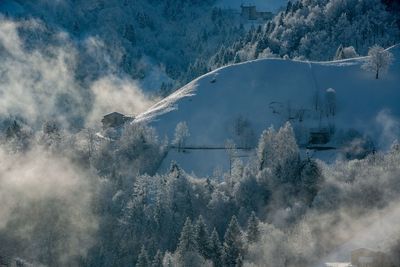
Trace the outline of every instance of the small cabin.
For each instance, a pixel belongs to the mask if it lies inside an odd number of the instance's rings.
[[[351,252],[351,262],[352,266],[363,267],[391,267],[392,265],[388,255],[384,253],[379,251],[375,251],[368,249],[364,248],[360,248]]]
[[[124,116],[126,115],[116,112],[112,112],[112,113],[105,115],[101,121],[103,125],[103,129],[111,128],[115,128],[121,126],[127,122],[131,121],[134,119],[132,117]]]
[[[329,130],[325,129],[319,129],[317,130],[311,130],[310,133],[309,137],[309,141],[308,143],[312,145],[323,145],[327,144],[330,140],[330,135]]]

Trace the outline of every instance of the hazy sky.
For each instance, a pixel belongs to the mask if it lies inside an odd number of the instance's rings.
[[[274,11],[278,9],[280,7],[286,4],[287,0],[220,0],[220,5],[233,8],[239,8],[242,3],[245,4],[255,4],[258,8],[258,10],[263,11]]]

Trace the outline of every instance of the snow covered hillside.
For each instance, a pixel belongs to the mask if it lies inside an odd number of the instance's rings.
[[[161,138],[166,136],[173,141],[176,125],[180,122],[186,122],[190,133],[184,147],[197,149],[181,152],[171,149],[165,160],[162,169],[166,169],[172,160],[177,160],[188,172],[193,171],[199,175],[211,175],[213,170],[219,167],[226,170],[229,163],[228,157],[224,148],[227,140],[232,139],[238,148],[251,148],[255,146],[262,131],[272,125],[277,128],[287,121],[292,122],[300,145],[306,146],[312,136],[312,132],[321,132],[327,129],[333,133],[327,145],[334,147],[340,147],[340,139],[350,130],[370,137],[375,147],[384,149],[399,135],[400,104],[400,46],[390,47],[395,59],[388,72],[382,75],[377,81],[373,74],[365,71],[360,67],[367,58],[360,58],[329,62],[308,62],[274,59],[258,60],[222,68],[200,77],[161,101],[146,112],[136,116],[134,123],[146,121],[156,128]],[[327,115],[327,109],[334,108],[333,115]],[[243,149],[244,154],[252,153]]]

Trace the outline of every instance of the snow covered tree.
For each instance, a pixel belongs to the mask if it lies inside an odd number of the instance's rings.
[[[237,258],[235,267],[243,267],[243,258],[242,254],[239,254],[238,258]]]
[[[259,163],[259,170],[261,170],[268,166],[268,161],[272,158],[272,154],[274,150],[273,143],[274,145],[274,139],[276,134],[275,130],[271,127],[267,130],[264,130],[260,138],[258,146],[257,153]]]
[[[384,49],[380,46],[379,45],[375,45],[370,48],[368,53],[368,57],[364,64],[363,63],[362,68],[368,71],[376,73],[375,74],[375,78],[379,80],[379,74],[387,70],[391,64],[393,60],[393,54],[389,51]]]
[[[308,205],[310,205],[317,194],[320,186],[322,174],[320,168],[314,160],[308,159],[302,162],[301,167],[299,183],[297,187],[300,192],[300,196],[303,201]]]
[[[143,245],[137,261],[136,266],[137,267],[148,267],[150,264],[149,258],[146,250],[144,246]]]
[[[260,138],[257,151],[258,158],[259,164],[259,169],[261,170],[268,167],[274,170],[279,166],[283,167],[283,165],[297,162],[299,159],[299,150],[292,126],[288,121],[285,125],[280,128],[278,132],[271,128],[263,132]]]
[[[61,143],[62,139],[62,131],[59,122],[52,120],[51,121],[47,121],[43,124],[43,128],[42,130],[43,134],[40,139],[41,139],[41,142],[49,147],[53,147],[54,148],[58,147]],[[16,129],[15,132],[17,132]],[[15,126],[14,129],[16,128]],[[18,130],[20,129],[19,127]]]
[[[347,44],[351,39],[353,33],[352,30],[351,25],[348,19],[348,15],[346,13],[342,13],[333,27],[333,33],[334,39],[342,43],[343,44]]]
[[[159,250],[158,250],[152,262],[151,267],[163,267],[163,256],[161,251]]]
[[[246,167],[243,173],[241,180],[235,185],[234,196],[236,202],[244,212],[242,218],[247,218],[249,211],[256,210],[267,203],[270,194],[268,188],[267,183],[264,181],[268,180],[261,175],[260,174],[257,178],[253,171]]]
[[[187,138],[190,136],[189,129],[186,122],[179,122],[176,127],[175,132],[173,143],[173,144],[177,146],[178,150],[179,151],[183,150],[182,149],[185,145]]]
[[[198,245],[196,241],[196,236],[194,228],[191,222],[190,218],[187,218],[182,230],[177,250],[176,249],[176,254],[178,265],[183,267],[188,266],[192,266],[194,267],[199,266],[204,266],[206,261],[204,257],[202,257],[198,251]]]
[[[287,161],[291,161],[289,162],[293,163],[299,160],[299,150],[293,129],[290,122],[288,122],[283,126],[282,126],[276,135],[277,148],[276,155],[278,160],[278,164],[282,164],[286,162]]]
[[[191,221],[190,218],[187,218],[185,223],[182,229],[181,234],[179,239],[179,243],[176,251],[178,255],[179,258],[184,258],[186,253],[191,252],[197,251],[197,247],[196,238],[193,226]]]
[[[215,267],[221,267],[222,265],[222,248],[218,233],[217,232],[215,228],[214,228],[210,238],[210,258],[214,264]]]
[[[204,258],[210,258],[210,244],[209,233],[206,225],[202,216],[200,215],[197,221],[196,220],[195,231],[195,235],[198,251]]]
[[[174,258],[170,252],[166,252],[163,259],[163,267],[175,267],[174,260]]]
[[[248,220],[247,227],[247,239],[249,243],[253,243],[258,241],[260,237],[259,222],[259,220],[256,215],[254,211],[253,211],[250,216]]]
[[[233,216],[225,233],[223,247],[223,260],[224,266],[232,267],[236,267],[238,259],[242,251],[243,247],[242,233],[239,225],[237,220],[235,216]]]

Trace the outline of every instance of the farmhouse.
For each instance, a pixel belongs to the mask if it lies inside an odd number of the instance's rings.
[[[112,113],[105,115],[101,121],[103,125],[103,129],[114,128],[121,126],[125,123],[129,121],[131,121],[134,119],[131,117],[129,117],[117,112],[112,112]]]
[[[241,17],[246,20],[252,20],[250,21],[261,20],[268,20],[272,18],[273,17],[273,13],[271,12],[261,12],[257,11],[257,9],[255,5],[250,5],[252,4],[246,5],[242,4],[241,7]]]
[[[310,145],[322,145],[327,144],[330,140],[330,134],[328,129],[326,128],[320,128],[316,129],[312,128],[310,131],[309,142]]]

